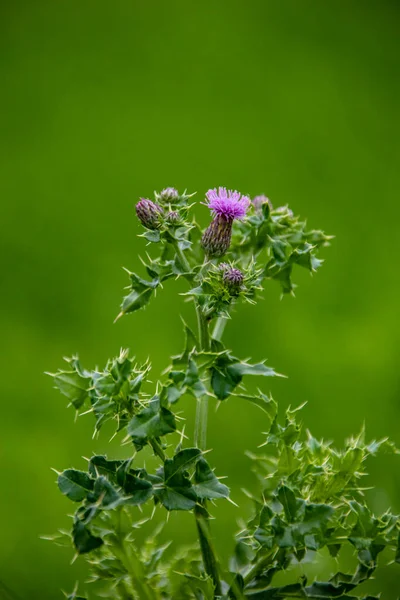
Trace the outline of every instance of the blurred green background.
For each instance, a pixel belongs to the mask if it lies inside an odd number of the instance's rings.
[[[136,271],[144,245],[132,209],[137,198],[169,185],[198,192],[199,203],[207,189],[221,184],[250,194],[267,193],[275,206],[287,203],[313,226],[337,235],[330,249],[324,250],[325,265],[315,277],[297,272],[297,298],[281,298],[277,284],[266,285],[265,301],[256,307],[240,307],[225,336],[237,355],[262,359],[290,377],[286,380],[258,382],[284,406],[308,402],[303,418],[314,434],[341,443],[365,421],[369,437],[390,436],[400,445],[399,312],[400,280],[398,274],[399,208],[399,4],[388,0],[299,0],[223,0],[215,2],[159,1],[3,0],[0,10],[0,113],[1,275],[2,405],[0,422],[1,504],[0,580],[20,599],[57,599],[86,573],[83,559],[70,566],[73,550],[60,549],[38,537],[69,525],[70,502],[58,492],[51,468],[84,467],[83,455],[107,450],[107,432],[97,441],[91,440],[92,419],[82,416],[74,425],[72,412],[43,372],[57,370],[64,356],[78,351],[83,363],[92,369],[127,345],[141,361],[151,355],[155,378],[182,345],[180,313],[191,321],[190,307],[175,299],[185,284],[168,284],[146,310],[113,323],[127,281],[121,265]],[[228,475],[233,497],[243,510],[221,504],[214,512],[216,545],[223,561],[227,561],[239,515],[250,510],[241,488],[257,489],[244,451],[262,443],[263,420],[257,409],[233,400],[212,415],[208,438],[217,472]],[[400,510],[399,460],[384,456],[370,463],[374,488],[370,495],[374,508]],[[172,514],[164,535],[175,542],[195,540],[194,526],[188,515]],[[366,590],[383,590],[389,600],[400,594],[400,570],[388,566]],[[193,414],[193,401],[185,401],[190,430]],[[199,205],[196,213],[206,225],[207,210]],[[114,444],[116,456],[128,452]]]

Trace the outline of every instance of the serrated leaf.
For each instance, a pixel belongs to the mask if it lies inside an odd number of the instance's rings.
[[[164,466],[163,488],[156,491],[156,496],[168,510],[190,510],[195,507],[197,500],[197,496],[193,487],[186,473],[188,468],[192,467],[201,455],[201,451],[196,448],[189,448],[180,451],[171,459],[166,459]]]
[[[197,598],[200,591],[203,600],[213,600],[215,597],[214,590],[215,586],[210,576],[201,578],[188,573],[184,573],[185,577],[189,586]]]
[[[91,491],[92,493],[94,486],[94,482],[87,473],[73,469],[67,469],[58,476],[58,486],[61,492],[74,502],[80,502],[84,500]]]
[[[88,397],[88,392],[90,385],[90,378],[82,375],[76,371],[65,371],[59,370],[53,377],[55,385],[62,394],[66,396],[76,409],[80,408]]]
[[[101,455],[96,455],[90,458],[88,469],[89,472],[92,477],[96,477],[99,475],[106,475],[114,479],[116,478],[117,470],[123,465],[125,461],[121,460],[108,460],[105,456]]]
[[[229,372],[234,372],[241,376],[248,375],[271,376],[277,376],[277,373],[272,368],[268,367],[263,363],[260,363],[253,365],[243,362],[240,362],[232,364],[227,368],[231,371]]]
[[[132,418],[128,425],[128,434],[135,439],[144,441],[150,438],[156,438],[174,432],[176,428],[175,418],[172,412],[160,405],[160,399],[156,395],[149,404],[143,411]]]
[[[258,395],[236,394],[237,397],[247,400],[251,402],[257,406],[267,414],[272,424],[276,416],[277,412],[277,404],[275,400],[271,397],[266,396],[266,395],[259,391]]]
[[[116,320],[121,316],[143,308],[149,301],[155,289],[159,284],[159,280],[156,279],[149,281],[143,279],[134,273],[128,271],[131,281],[131,291],[128,295],[124,297],[121,306],[121,311]]]
[[[123,501],[123,499],[116,488],[112,484],[107,478],[103,476],[99,476],[96,480],[94,485],[93,492],[88,498],[93,502],[98,503],[101,508],[109,510],[115,508],[120,505]]]
[[[164,466],[164,478],[167,483],[177,476],[188,469],[193,466],[202,454],[200,449],[196,448],[187,448],[180,451],[171,459],[166,459]]]
[[[214,392],[218,399],[223,400],[227,398],[240,383],[244,375],[277,376],[276,372],[262,363],[252,365],[248,363],[240,361],[228,353],[218,356],[211,371],[211,385]]]
[[[148,241],[154,243],[159,243],[161,238],[160,237],[160,231],[158,230],[146,230],[142,235],[141,237],[143,237]]]
[[[101,538],[93,535],[88,528],[81,521],[77,520],[74,524],[72,533],[73,537],[73,541],[76,549],[79,554],[88,553],[102,546],[104,542]]]
[[[195,481],[194,489],[198,497],[202,499],[229,498],[229,488],[220,482],[205,459],[202,457],[197,461],[194,481]]]
[[[277,495],[278,501],[282,504],[285,514],[286,519],[289,523],[294,522],[298,519],[302,520],[304,515],[305,509],[305,503],[302,499],[297,499],[293,491],[289,487],[285,485],[281,485],[278,489]]]

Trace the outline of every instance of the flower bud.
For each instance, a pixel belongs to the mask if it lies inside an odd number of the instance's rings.
[[[263,205],[267,204],[271,210],[272,206],[271,203],[269,199],[269,198],[264,195],[259,195],[253,198],[253,204],[256,211],[260,211],[263,209]]]
[[[159,195],[161,200],[167,201],[176,200],[179,198],[179,194],[177,190],[175,188],[171,187],[167,187],[161,191]]]
[[[178,212],[176,211],[171,211],[167,214],[166,219],[166,220],[169,224],[173,225],[177,225],[180,221],[180,216]]]
[[[225,285],[229,291],[232,295],[236,295],[239,293],[244,280],[244,276],[242,272],[238,269],[230,267],[223,273],[223,281]]]
[[[147,229],[154,230],[159,229],[161,225],[161,218],[163,214],[162,208],[157,204],[148,199],[142,199],[136,204],[136,212],[138,217],[141,222]]]
[[[224,255],[229,248],[231,240],[233,219],[227,219],[221,215],[216,215],[204,233],[201,240],[201,244],[209,257],[219,257]]]

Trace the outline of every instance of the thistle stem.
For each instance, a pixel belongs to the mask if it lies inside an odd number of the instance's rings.
[[[129,576],[129,580],[135,592],[140,600],[156,600],[153,591],[147,583],[145,579],[141,564],[131,544],[128,547],[122,528],[121,518],[123,509],[120,508],[117,513],[117,523],[115,541],[110,548],[114,554],[121,562],[124,566]],[[124,600],[130,600],[132,597],[125,586],[125,593]]]
[[[276,551],[274,551],[267,554],[260,559],[252,568],[247,574],[244,578],[244,585],[249,584],[252,580],[269,566],[271,562],[271,559]]]
[[[211,578],[214,584],[215,596],[221,596],[221,585],[219,575],[218,563],[212,542],[208,514],[206,508],[206,502],[204,501],[195,506],[194,513],[199,539],[200,547],[205,571]],[[202,450],[206,449],[208,409],[208,398],[206,394],[197,399],[194,440],[196,446]],[[207,351],[210,349],[210,340],[208,322],[204,314],[201,306],[197,304],[196,309],[198,322],[200,350]]]
[[[224,331],[228,319],[225,317],[221,316],[217,318],[212,334],[212,338],[215,340],[220,341]]]
[[[210,341],[208,321],[205,316],[201,307],[197,303],[196,308],[198,325],[200,349],[204,351],[210,351]]]
[[[196,447],[202,450],[206,449],[207,428],[208,414],[208,398],[206,395],[197,399],[196,412],[195,429],[194,442]]]
[[[177,240],[173,239],[171,242],[175,250],[181,264],[185,271],[184,277],[191,283],[192,281],[191,268],[189,263],[182,250],[179,245],[179,243]]]
[[[165,452],[164,451],[159,441],[158,441],[154,438],[150,438],[150,444],[155,454],[164,462],[165,462],[166,458]]]

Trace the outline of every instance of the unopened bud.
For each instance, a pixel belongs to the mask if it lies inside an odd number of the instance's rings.
[[[155,230],[160,228],[161,224],[161,219],[163,212],[162,208],[157,204],[148,199],[142,199],[136,204],[136,212],[139,219],[143,225],[147,228],[151,230]]]
[[[171,187],[167,187],[161,191],[159,195],[161,200],[167,201],[176,200],[179,198],[179,194],[177,190],[175,188]]]
[[[234,268],[230,268],[225,271],[223,277],[223,281],[225,285],[229,291],[232,295],[238,294],[240,290],[243,283],[244,277],[243,273],[238,269]]]
[[[169,224],[173,225],[177,225],[180,221],[180,216],[178,212],[176,211],[171,211],[167,214],[166,219],[166,220]]]

